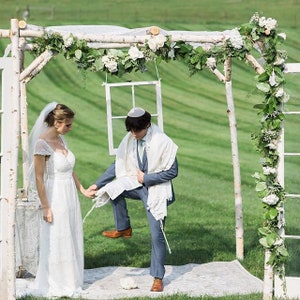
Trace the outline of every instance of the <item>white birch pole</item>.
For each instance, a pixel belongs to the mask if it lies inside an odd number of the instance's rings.
[[[273,298],[273,287],[274,275],[272,266],[268,264],[268,262],[270,258],[271,253],[270,250],[266,250],[265,252],[264,271],[263,293],[263,300],[272,300]]]
[[[27,175],[29,167],[28,160],[28,153],[29,149],[28,140],[28,123],[27,104],[26,83],[21,81],[20,85],[21,89],[21,101],[20,105],[21,123],[21,131],[22,153],[22,157],[23,179],[23,187],[27,197],[28,180]]]
[[[227,106],[227,110],[229,121],[230,132],[231,140],[232,160],[233,164],[234,184],[235,208],[236,234],[236,255],[238,259],[243,260],[244,258],[243,220],[242,204],[241,185],[241,180],[239,159],[238,146],[237,131],[237,127],[235,113],[234,102],[232,90],[231,73],[231,58],[227,58],[224,63],[225,81],[226,92]]]
[[[11,38],[12,48],[11,52],[12,58],[13,80],[12,85],[11,98],[12,108],[11,113],[12,135],[10,136],[11,142],[11,154],[9,175],[9,187],[8,208],[7,244],[7,296],[7,300],[16,299],[16,287],[15,274],[16,270],[15,263],[15,219],[17,195],[17,185],[18,173],[17,169],[18,165],[18,153],[20,133],[20,114],[19,110],[20,94],[20,86],[19,82],[20,68],[19,38],[18,19],[11,19]]]

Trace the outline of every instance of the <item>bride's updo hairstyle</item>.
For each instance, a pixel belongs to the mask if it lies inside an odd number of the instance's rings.
[[[138,107],[134,107],[136,108],[133,108],[129,111],[125,120],[125,124],[127,132],[132,131],[137,132],[147,128],[151,125],[151,114],[143,109]]]
[[[46,122],[48,127],[54,126],[54,124],[55,120],[59,122],[63,122],[67,119],[73,119],[75,115],[75,112],[70,109],[70,108],[63,104],[57,104],[54,110],[49,113],[45,119],[45,123]]]

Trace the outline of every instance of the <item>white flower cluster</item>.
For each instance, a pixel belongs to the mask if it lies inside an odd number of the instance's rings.
[[[133,61],[135,61],[140,58],[143,58],[144,56],[143,52],[139,50],[136,46],[131,46],[128,52],[128,54]]]
[[[243,47],[244,43],[243,39],[240,33],[237,28],[236,28],[232,30],[229,38],[231,43],[232,44],[234,48],[239,49],[241,49]]]
[[[269,78],[269,84],[272,86],[276,86],[277,82],[276,81],[276,76],[274,70],[273,70]]]
[[[267,166],[268,167],[263,167],[263,174],[265,175],[276,174],[277,172],[276,168],[274,168]]]
[[[257,11],[256,13],[254,13],[250,20],[250,23],[258,23],[259,21],[259,17],[260,19],[259,14]]]
[[[273,150],[277,150],[278,141],[276,140],[272,140],[268,145],[269,148]]]
[[[276,205],[278,203],[279,199],[279,197],[278,196],[274,194],[271,194],[267,196],[262,199],[263,202],[269,205]]]
[[[114,55],[112,53],[108,53],[108,54],[102,57],[102,61],[105,66],[109,71],[109,72],[113,73],[118,71],[118,65],[116,60],[115,59]]]
[[[275,19],[269,18],[266,19],[265,17],[261,17],[260,19],[259,17],[258,23],[260,27],[264,28],[269,31],[270,31],[276,28],[277,24],[277,21]]]
[[[70,36],[63,36],[63,39],[65,48],[67,48],[71,47],[74,42],[74,39],[72,35],[68,35]]]
[[[277,22],[275,19],[271,18],[259,17],[259,15],[257,12],[251,17],[250,22],[250,23],[254,23],[253,24],[257,23],[260,27],[265,29],[265,34],[268,35],[270,34],[271,30],[274,30],[277,26]]]
[[[289,97],[289,94],[284,91],[283,87],[278,87],[280,88],[276,91],[275,96],[277,98],[282,98],[282,102],[285,103],[287,103],[289,99],[290,95]]]
[[[167,39],[164,35],[160,34],[160,35],[151,36],[149,40],[148,41],[148,45],[150,49],[154,52],[155,52],[160,48],[164,46],[164,44],[167,40]]]
[[[214,57],[211,57],[207,58],[206,64],[209,68],[214,69],[216,68],[216,59]]]

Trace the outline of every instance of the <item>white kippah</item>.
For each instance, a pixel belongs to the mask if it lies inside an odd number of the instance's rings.
[[[144,115],[145,114],[145,110],[139,107],[135,107],[133,108],[128,112],[127,116],[130,117],[140,117]]]

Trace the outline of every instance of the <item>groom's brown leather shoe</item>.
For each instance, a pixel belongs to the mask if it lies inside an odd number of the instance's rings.
[[[102,235],[109,238],[117,238],[121,237],[126,238],[130,238],[132,235],[132,228],[130,228],[123,230],[119,231],[115,230],[111,231],[104,231],[103,230]]]
[[[156,278],[155,278],[152,286],[151,291],[156,292],[162,292],[163,290],[163,283],[162,279]]]

